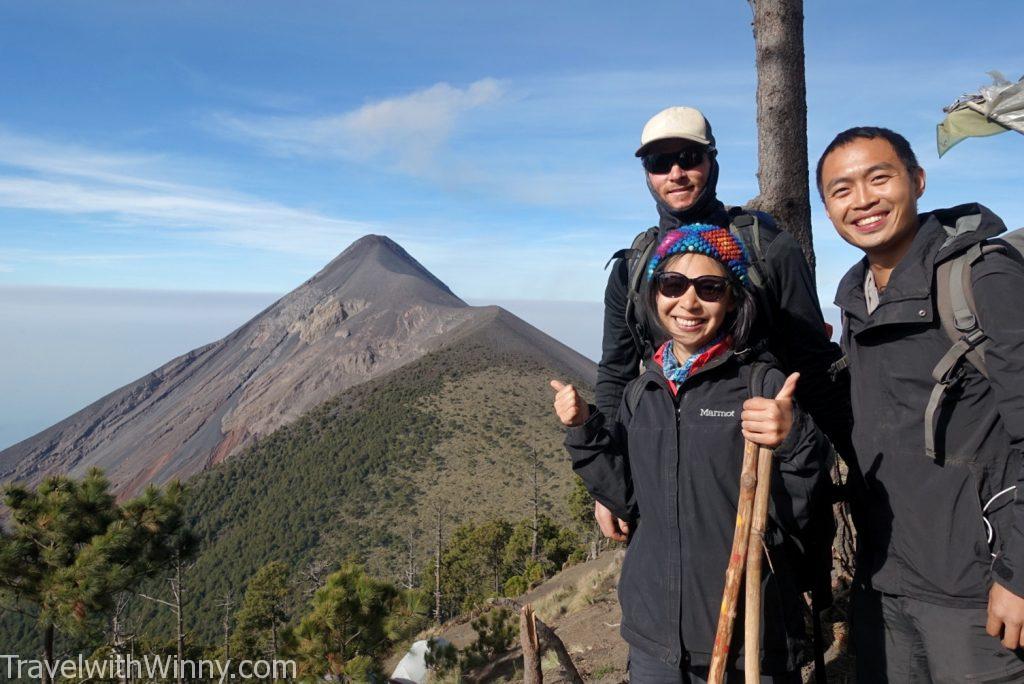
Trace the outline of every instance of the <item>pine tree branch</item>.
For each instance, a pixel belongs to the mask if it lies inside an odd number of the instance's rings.
[[[176,611],[176,608],[174,604],[165,600],[156,597],[152,597],[140,592],[135,594],[142,598],[158,603],[165,605],[171,608]]]

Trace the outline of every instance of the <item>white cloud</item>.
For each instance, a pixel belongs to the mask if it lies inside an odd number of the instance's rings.
[[[0,165],[11,170],[0,176],[0,207],[44,211],[70,215],[111,217],[116,223],[153,230],[188,232],[191,237],[217,244],[320,257],[336,254],[339,246],[381,228],[367,223],[329,216],[315,211],[293,207],[218,188],[180,183],[166,179],[161,157],[111,153],[0,132]]]
[[[443,82],[405,95],[369,103],[349,112],[330,116],[248,117],[219,114],[214,116],[214,125],[224,132],[260,143],[275,153],[289,155],[338,157],[358,160],[381,159],[392,162],[397,170],[416,175],[429,175],[434,169],[438,154],[450,138],[459,119],[469,111],[498,101],[503,96],[503,87],[496,79],[484,78],[462,89]]]
[[[483,78],[462,89],[443,82],[407,94],[369,103],[353,110],[327,115],[261,116],[222,112],[210,117],[214,132],[251,143],[272,154],[294,157],[339,159],[354,163],[372,162],[373,169],[400,173],[425,180],[448,191],[467,191],[519,205],[568,208],[606,215],[635,214],[633,199],[642,188],[642,175],[632,155],[644,119],[680,99],[673,93],[686,92],[685,102],[726,118],[747,121],[746,111],[753,112],[754,70],[726,67],[696,71],[682,67],[553,73],[512,81]],[[738,147],[747,157],[753,144],[723,125],[726,133],[722,148]]]
[[[36,138],[18,135],[0,128],[0,164],[49,176],[63,176],[119,185],[156,189],[166,189],[177,187],[172,183],[138,175],[145,168],[151,175],[154,167],[162,158],[155,155],[123,154],[113,154],[86,148],[79,145],[57,143]]]

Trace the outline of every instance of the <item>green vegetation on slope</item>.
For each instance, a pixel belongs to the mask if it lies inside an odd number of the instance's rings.
[[[491,346],[465,341],[453,349],[433,353],[383,378],[363,385],[320,406],[266,438],[241,455],[190,481],[192,519],[203,546],[194,566],[187,571],[184,613],[196,644],[216,643],[221,630],[221,613],[214,605],[228,593],[240,597],[249,578],[264,564],[278,559],[293,569],[296,606],[316,588],[316,579],[301,587],[307,568],[334,569],[347,560],[366,566],[373,575],[395,581],[411,561],[419,570],[433,551],[437,505],[442,507],[442,533],[446,539],[459,524],[503,515],[516,521],[532,514],[534,496],[529,453],[537,452],[538,490],[543,512],[559,522],[567,522],[566,500],[572,477],[560,448],[561,432],[550,414],[547,380],[553,372],[524,356],[497,353]],[[135,603],[145,633],[172,635],[172,616],[161,606]]]
[[[423,583],[433,592],[431,572],[438,508],[444,549],[470,526],[501,518],[521,529],[536,511],[559,526],[570,522],[567,501],[573,478],[560,446],[562,432],[551,414],[548,378],[565,376],[564,371],[544,367],[530,354],[498,352],[493,340],[469,338],[338,396],[266,437],[239,456],[189,481],[187,512],[201,550],[182,570],[183,617],[188,652],[213,654],[224,641],[223,620],[227,613],[235,620],[250,579],[266,564],[278,560],[289,569],[286,621],[296,627],[328,573],[346,563],[358,563],[372,576],[404,586]],[[174,615],[168,606],[133,596],[120,627],[136,635],[140,652],[166,652],[175,647]],[[0,639],[10,652],[35,655],[39,639],[26,622],[9,614],[0,617]],[[487,587],[501,586],[514,574],[529,583],[536,571],[505,559],[499,576],[488,578]],[[548,539],[555,529],[540,534],[538,553],[545,558],[564,558],[564,540]],[[166,578],[144,585],[143,594],[171,601]],[[92,651],[94,640],[79,646],[59,637],[56,652]],[[465,595],[445,599],[445,614],[464,603]],[[519,558],[529,549],[529,534],[518,532]],[[456,562],[446,552],[445,565]],[[475,593],[470,578],[465,591]],[[233,607],[223,605],[230,595]]]

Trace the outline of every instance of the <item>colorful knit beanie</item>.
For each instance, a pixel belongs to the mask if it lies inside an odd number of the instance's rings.
[[[704,224],[691,224],[669,231],[657,247],[648,264],[646,276],[649,281],[659,264],[673,254],[695,253],[704,255],[722,263],[728,272],[739,280],[742,285],[747,285],[749,263],[744,245],[726,228]]]

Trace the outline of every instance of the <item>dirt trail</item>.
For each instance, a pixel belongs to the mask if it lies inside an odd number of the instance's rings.
[[[617,684],[628,681],[626,674],[627,647],[619,634],[620,611],[615,590],[624,550],[611,548],[596,559],[567,568],[531,591],[515,599],[522,604],[531,603],[541,619],[553,629],[562,640],[585,681],[601,684]],[[416,637],[440,636],[462,649],[474,641],[476,635],[470,624],[472,615],[451,624]],[[507,666],[486,681],[521,681],[521,673],[516,672],[516,661],[521,662],[521,651],[517,646],[501,659]],[[559,684],[565,681],[561,676],[553,654],[545,653],[543,663],[545,684]],[[393,670],[402,654],[398,653],[386,664],[386,671]]]

